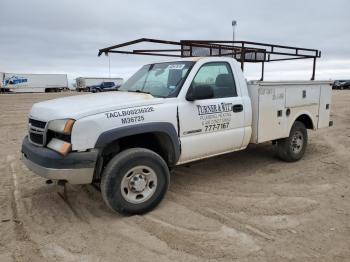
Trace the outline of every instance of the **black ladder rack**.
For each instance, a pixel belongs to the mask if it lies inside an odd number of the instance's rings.
[[[262,63],[262,72],[260,81],[264,79],[264,66],[266,62],[282,61],[302,59],[313,59],[313,67],[311,80],[315,80],[316,59],[321,57],[321,51],[314,49],[287,46],[247,41],[233,41],[211,40],[180,40],[180,42],[146,38],[142,38],[108,47],[100,49],[98,55],[112,53],[155,56],[176,57],[182,58],[189,57],[227,56],[235,58],[241,65],[242,70],[244,70],[244,63]],[[165,48],[157,49],[136,49],[122,50],[120,49],[141,43],[146,43],[161,44]]]

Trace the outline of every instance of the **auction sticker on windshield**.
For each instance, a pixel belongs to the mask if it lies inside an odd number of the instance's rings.
[[[170,65],[166,68],[170,70],[173,69],[182,70],[185,66],[185,64],[173,64],[171,65]]]

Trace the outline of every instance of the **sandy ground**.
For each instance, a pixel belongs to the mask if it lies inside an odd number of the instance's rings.
[[[30,94],[0,95],[0,261],[209,261],[339,261],[350,261],[350,91],[334,91],[332,115],[335,127],[310,133],[310,142],[304,159],[296,163],[284,163],[276,159],[270,144],[251,146],[246,150],[197,163],[189,167],[178,167],[172,176],[170,189],[163,202],[152,212],[146,215],[126,217],[112,212],[104,205],[100,193],[91,186],[68,186],[68,197],[66,201],[57,193],[61,190],[53,185],[46,185],[43,179],[30,172],[20,161],[20,144],[26,132],[27,113],[33,103],[67,94]]]

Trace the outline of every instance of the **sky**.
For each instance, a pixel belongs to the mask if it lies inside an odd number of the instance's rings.
[[[164,0],[140,1],[97,0],[0,0],[0,72],[31,73],[67,73],[71,83],[77,76],[96,77],[109,77],[109,60],[111,77],[122,77],[126,79],[144,64],[164,60],[164,58],[114,54],[98,57],[98,49],[119,43],[143,37],[178,41],[182,39],[203,39],[232,40],[232,19],[237,21],[235,39],[318,49],[322,51],[322,57],[317,61],[316,79],[350,79],[350,0],[295,0],[291,1],[273,0],[247,0],[243,1],[227,0],[208,1],[178,0],[174,1]],[[311,75],[312,61],[297,61],[267,63],[265,79],[278,80],[309,79]],[[260,78],[260,66],[248,65],[244,72],[247,79],[251,80]]]

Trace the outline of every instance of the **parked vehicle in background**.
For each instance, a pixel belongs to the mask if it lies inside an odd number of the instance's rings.
[[[107,78],[89,77],[80,77],[76,78],[76,91],[80,92],[83,91],[89,92],[91,91],[93,87],[98,87],[96,86],[100,85],[105,82],[113,82],[115,86],[119,87],[120,86],[122,85],[123,81],[123,79],[121,78]]]
[[[90,92],[94,92],[92,93],[98,92],[115,91],[117,91],[118,90],[120,86],[118,86],[113,82],[102,82],[101,84],[97,85],[96,85],[89,87]]]
[[[6,73],[1,73],[0,77],[2,83],[1,87],[2,91],[11,92],[56,92],[61,91],[68,88],[68,80],[66,74],[28,74]]]
[[[339,89],[343,90],[344,89],[350,89],[350,80],[337,80],[335,81],[334,81],[333,85],[333,89]]]

